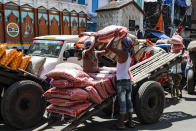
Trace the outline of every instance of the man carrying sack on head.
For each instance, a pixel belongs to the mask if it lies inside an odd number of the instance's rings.
[[[134,126],[134,124],[132,118],[133,110],[133,106],[131,97],[132,89],[129,72],[130,64],[132,60],[131,56],[134,55],[134,50],[133,48],[131,39],[127,37],[124,37],[121,41],[121,49],[114,48],[111,46],[114,42],[115,38],[119,37],[118,36],[118,31],[116,31],[113,38],[111,40],[107,45],[106,48],[107,49],[110,51],[111,51],[117,55],[117,75],[116,73],[117,80],[117,94],[120,107],[120,113],[119,120],[119,124],[116,125],[111,128],[116,130],[121,129],[121,130],[126,128],[124,121],[126,117],[126,114],[128,111],[129,117],[128,127],[133,128]]]

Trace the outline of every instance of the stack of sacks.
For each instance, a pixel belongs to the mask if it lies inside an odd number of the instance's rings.
[[[110,95],[112,95],[116,93],[115,88],[116,71],[116,68],[110,67],[103,67],[99,69],[99,73],[89,73],[89,75],[93,78],[95,79],[92,81],[92,85],[98,92],[102,98],[103,99],[109,98],[107,97]]]
[[[184,49],[183,40],[183,38],[182,37],[178,35],[176,35],[172,36],[172,37],[169,41],[170,44],[172,44],[171,47],[171,51],[175,53],[179,51]]]
[[[46,97],[50,100],[47,101],[52,104],[46,108],[47,111],[56,113],[65,114],[69,116],[76,117],[85,110],[93,103],[98,104],[102,103],[103,100],[108,98],[110,94],[111,95],[116,93],[114,88],[110,79],[95,80],[89,76],[89,75],[84,72],[80,70],[73,69],[59,68],[59,66],[55,66],[57,67],[51,71],[47,74],[45,75],[52,80],[50,84],[54,87],[50,89],[42,95]],[[114,69],[112,70],[108,70],[108,72],[115,72]],[[107,72],[106,70],[102,70],[103,72]]]
[[[100,30],[97,32],[84,32],[79,35],[80,39],[75,46],[75,48],[81,48],[85,47],[83,45],[85,40],[89,39],[89,36],[95,36],[96,34],[97,38],[97,43],[100,44],[107,44],[111,39],[114,35],[115,31],[118,31],[119,32],[119,36],[115,39],[115,41],[120,39],[126,36],[128,32],[128,29],[127,28],[122,26],[111,25],[104,28],[105,29]]]
[[[113,87],[115,87],[116,73],[116,68],[112,67],[101,67],[103,68],[99,68],[99,73],[88,73],[89,75],[90,76],[96,80],[103,80],[107,79],[111,80],[111,81],[113,85]]]
[[[52,80],[51,85],[54,86],[42,95],[50,99],[47,101],[51,103],[51,105],[46,108],[47,111],[56,113],[65,114],[74,117],[78,116],[81,113],[91,105],[92,103],[88,101],[89,95],[87,91],[83,88],[89,85],[90,85],[90,80],[93,79],[89,77],[89,75],[80,70],[72,69],[61,68],[57,67],[53,69],[53,70],[46,74],[46,76]]]
[[[10,67],[15,70],[17,70],[19,68],[23,70],[26,70],[27,67],[31,58],[31,56],[24,57],[23,55],[23,51],[21,52],[17,52],[17,50],[13,49],[6,50],[6,44],[1,44],[0,47],[0,63],[1,65]]]

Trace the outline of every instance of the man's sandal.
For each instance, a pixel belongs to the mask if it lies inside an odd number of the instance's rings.
[[[122,127],[119,127],[121,126],[114,124],[116,125],[114,125],[109,129],[114,130],[126,130],[127,129],[126,126]]]
[[[129,123],[131,122],[127,122],[125,125],[129,128],[134,128],[135,126],[134,122]]]

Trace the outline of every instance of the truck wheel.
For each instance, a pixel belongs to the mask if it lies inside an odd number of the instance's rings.
[[[164,91],[161,85],[158,83],[154,81],[148,81],[144,83],[143,83],[139,89],[137,94],[136,97],[134,105],[135,105],[135,111],[138,117],[141,121],[143,123],[148,123],[146,124],[153,123],[154,123],[158,121],[163,112],[164,107],[165,99]]]
[[[33,81],[27,80],[23,80],[25,81],[20,81],[15,83],[8,88],[5,92],[5,94],[3,97],[1,105],[1,110],[2,116],[5,122],[9,125],[15,128],[22,129],[28,128],[36,125],[43,117],[44,111],[45,113],[46,102],[42,96],[42,95],[44,92],[41,86],[37,83]]]
[[[188,71],[187,78],[187,88],[188,94],[190,94],[194,93],[195,86],[194,77],[194,73],[193,69],[191,69]]]

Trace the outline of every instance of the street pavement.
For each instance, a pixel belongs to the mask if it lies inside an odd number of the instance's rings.
[[[165,109],[160,119],[157,123],[153,124],[149,124],[145,125],[140,123],[137,119],[136,115],[134,113],[134,120],[136,123],[136,127],[132,129],[128,128],[126,131],[155,131],[196,131],[196,95],[188,95],[186,91],[183,91],[183,96],[184,97],[179,100],[175,101],[170,98],[170,95],[167,95],[166,98]],[[102,112],[100,112],[100,113],[86,121],[85,123],[80,125],[75,129],[73,130],[78,131],[111,131],[110,127],[118,121],[115,119],[111,119]],[[36,131],[39,129],[47,131],[59,131],[64,130],[65,126],[66,125],[60,124],[54,124],[53,126],[49,126],[45,128],[41,128],[36,127],[28,130],[32,130]],[[0,124],[0,131],[14,131],[14,129],[3,124]],[[45,124],[46,126],[46,119],[44,119],[41,127]]]

